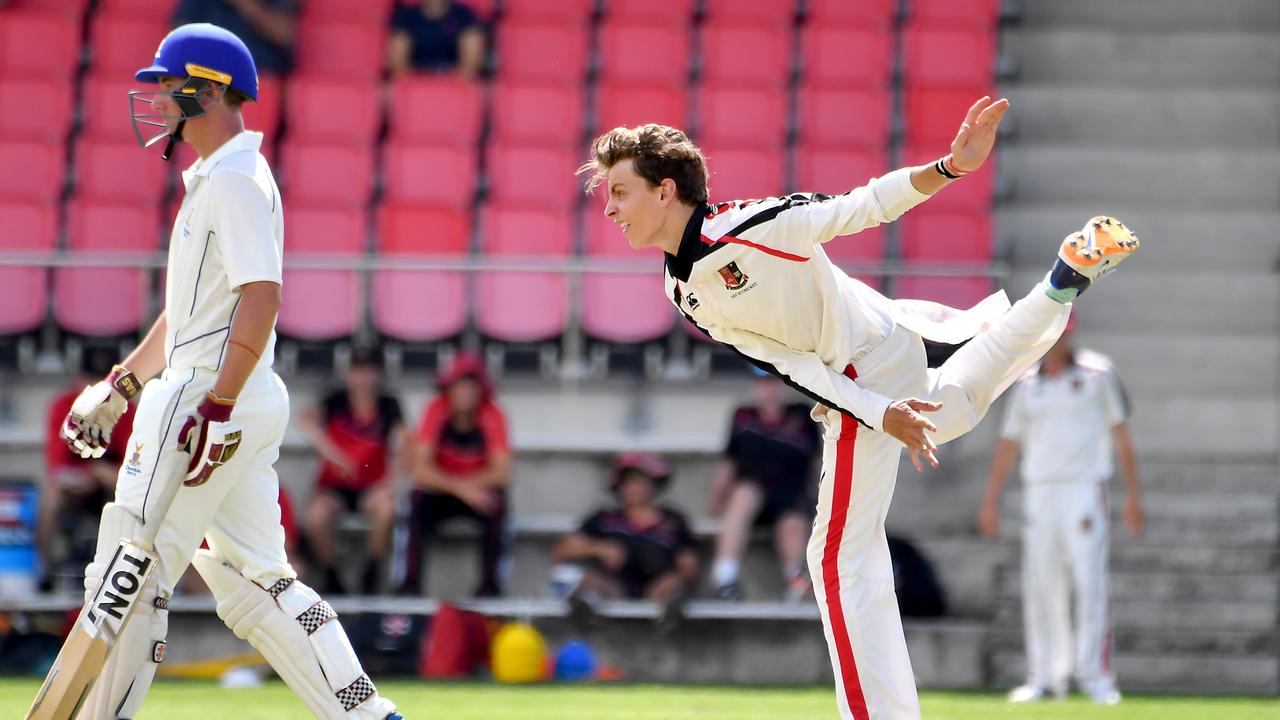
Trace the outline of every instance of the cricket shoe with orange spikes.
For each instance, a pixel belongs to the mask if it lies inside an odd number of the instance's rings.
[[[1070,302],[1099,278],[1113,271],[1119,263],[1138,250],[1140,243],[1137,237],[1122,223],[1108,216],[1095,216],[1084,226],[1083,230],[1068,236],[1062,243],[1054,266],[1047,277],[1048,286],[1047,295],[1060,302]]]

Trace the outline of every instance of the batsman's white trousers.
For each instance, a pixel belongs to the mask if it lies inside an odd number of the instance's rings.
[[[918,698],[894,591],[892,564],[885,534],[885,520],[893,494],[902,444],[885,433],[870,430],[837,411],[828,410],[819,418],[825,426],[823,465],[817,515],[806,553],[833,667],[840,716],[849,720],[900,720],[920,717]],[[942,410],[927,415],[939,429],[932,437],[939,445],[972,429],[983,417],[993,400],[1048,350],[1065,328],[1070,306],[1053,302],[1039,285],[991,326],[962,347],[938,369],[928,369],[923,342],[919,336],[901,326],[846,372],[863,387],[896,400],[914,397],[943,403]]]
[[[155,506],[163,483],[182,483],[190,456],[178,449],[178,435],[187,418],[193,414],[215,382],[215,372],[192,369],[168,369],[145,385],[139,401],[126,458],[119,472],[115,501],[146,524],[161,523],[155,544],[159,560],[157,575],[161,595],[169,596],[203,539],[207,538],[210,548],[249,579],[267,588],[281,578],[296,576],[286,558],[275,463],[290,414],[288,395],[282,380],[268,369],[252,373],[239,397],[231,420],[242,427],[242,443],[231,461],[215,471],[203,486],[179,488],[167,513]]]
[[[1074,673],[1081,686],[1114,682],[1111,666],[1112,639],[1109,612],[1108,565],[1109,536],[1107,487],[1103,482],[1041,483],[1027,485],[1024,490],[1023,571],[1022,575],[1028,683],[1045,688],[1064,687],[1073,669],[1073,645],[1069,614],[1071,591],[1075,590],[1075,612]]]

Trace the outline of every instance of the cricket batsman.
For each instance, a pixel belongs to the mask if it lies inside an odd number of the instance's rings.
[[[285,554],[275,464],[290,412],[286,386],[272,370],[276,316],[281,303],[283,214],[279,190],[260,148],[264,136],[244,129],[241,105],[259,99],[255,60],[237,35],[211,24],[189,24],[174,29],[160,44],[152,64],[136,72],[137,81],[159,85],[155,93],[130,92],[134,128],[144,148],[167,138],[166,160],[177,142],[188,142],[200,158],[182,174],[186,192],[170,237],[164,308],[141,343],[103,381],[84,389],[65,422],[64,439],[82,456],[100,455],[129,399],[141,393],[129,446],[133,455],[120,469],[115,499],[102,512],[96,559],[86,567],[86,610],[113,607],[90,600],[137,588],[138,605],[119,632],[76,717],[88,720],[134,718],[165,655],[168,599],[188,564],[193,563],[216,598],[218,616],[240,637],[258,649],[313,715],[326,720],[402,720],[393,703],[380,695],[365,674],[332,607],[298,579]],[[121,569],[104,580],[105,569],[118,567],[120,539],[154,537],[155,570],[143,584]],[[38,709],[58,701],[42,692],[29,717],[55,717]],[[136,567],[151,564],[140,555]],[[144,138],[144,127],[159,132]],[[77,667],[73,658],[62,673]],[[196,550],[206,538],[209,550]]]
[[[824,426],[824,454],[816,522],[806,553],[834,671],[840,716],[851,720],[919,718],[919,702],[894,592],[893,571],[884,528],[904,444],[917,469],[937,464],[936,447],[973,429],[996,398],[1052,345],[1064,328],[1074,298],[1139,247],[1137,239],[1119,222],[1100,216],[1065,239],[1046,278],[1012,308],[999,292],[965,313],[922,301],[893,301],[839,270],[825,255],[822,244],[895,219],[986,162],[1009,102],[983,97],[970,108],[947,155],[932,164],[900,169],[838,196],[798,193],[782,197],[708,204],[708,172],[702,152],[678,129],[655,124],[615,129],[596,139],[583,170],[593,174],[588,188],[606,185],[605,215],[619,224],[633,249],[655,246],[665,251],[665,296],[697,327],[818,402],[811,415]],[[938,368],[928,368],[924,340],[962,346]]]

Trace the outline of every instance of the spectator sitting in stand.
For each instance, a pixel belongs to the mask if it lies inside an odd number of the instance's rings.
[[[486,40],[483,27],[475,12],[465,4],[448,0],[423,0],[415,5],[397,8],[391,20],[392,30],[388,48],[388,63],[391,74],[396,76],[415,71],[443,73],[456,72],[464,79],[476,79],[484,69],[486,50]]]
[[[600,511],[585,520],[579,530],[561,539],[552,550],[553,579],[560,593],[568,592],[570,602],[578,608],[591,608],[596,600],[647,599],[675,609],[694,586],[698,571],[698,556],[686,519],[681,513],[656,503],[656,497],[671,481],[671,471],[659,457],[645,453],[625,453],[617,457],[610,479],[610,487],[618,499],[618,506]]]
[[[48,576],[60,566],[72,567],[77,575],[92,558],[96,545],[97,520],[102,508],[113,496],[117,477],[123,463],[134,457],[136,450],[129,446],[135,404],[130,405],[112,431],[107,453],[98,459],[82,459],[70,451],[61,436],[62,427],[75,399],[85,387],[106,376],[112,369],[111,353],[96,349],[84,351],[81,369],[67,389],[52,400],[48,408],[45,443],[45,480],[39,498],[36,539],[46,577],[42,583],[48,590],[51,580]],[[58,538],[69,538],[69,547],[59,547]]]
[[[437,378],[438,395],[428,403],[413,443],[411,466],[415,489],[411,492],[403,579],[398,586],[400,595],[420,595],[424,590],[421,577],[425,544],[446,518],[464,517],[478,522],[482,529],[481,578],[476,597],[494,597],[503,594],[498,571],[506,540],[507,500],[506,491],[510,481],[511,459],[505,416],[494,400],[492,387],[480,358],[463,353]]]
[[[809,489],[821,451],[821,441],[808,404],[785,402],[786,388],[779,379],[756,370],[758,377],[754,386],[755,404],[738,407],[734,414],[729,439],[713,483],[708,513],[713,517],[724,515],[711,574],[718,598],[738,600],[744,597],[738,581],[740,567],[753,525],[773,525],[775,547],[787,587],[787,601],[796,602],[813,593],[804,558],[816,503]]]
[[[331,394],[318,406],[305,411],[300,420],[301,429],[322,458],[321,468],[307,512],[307,539],[321,579],[317,587],[321,593],[340,593],[344,591],[336,563],[334,523],[342,512],[361,512],[372,525],[368,538],[366,563],[361,580],[361,593],[377,593],[381,574],[381,558],[387,554],[395,515],[395,480],[400,463],[394,461],[396,450],[402,446],[405,433],[400,402],[382,390],[380,368],[375,353],[357,349],[345,377],[345,387]]]
[[[212,23],[231,31],[243,40],[250,51],[260,74],[285,74],[292,68],[293,52],[297,29],[298,0],[181,0],[174,13],[172,21],[174,26],[198,22]]]

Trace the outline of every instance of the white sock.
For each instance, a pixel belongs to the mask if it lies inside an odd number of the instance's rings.
[[[712,577],[713,581],[717,587],[726,585],[737,582],[740,564],[739,561],[734,559],[723,558],[715,560],[712,570]]]

